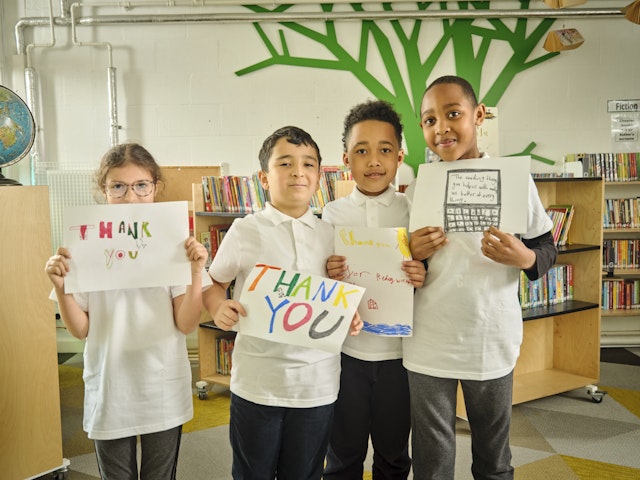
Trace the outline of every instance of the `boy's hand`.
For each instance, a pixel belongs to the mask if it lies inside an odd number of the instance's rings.
[[[71,257],[69,250],[63,247],[58,247],[56,254],[48,259],[45,266],[45,270],[51,282],[56,289],[62,289],[64,286],[64,278],[69,271],[68,261]]]
[[[488,258],[498,263],[516,267],[520,269],[526,269],[530,268],[535,264],[536,258],[535,252],[524,245],[524,243],[513,235],[501,231],[492,225],[489,229],[484,232],[481,244],[481,252]]]
[[[327,260],[326,267],[329,278],[336,280],[343,280],[345,276],[347,269],[346,256],[331,255]]]
[[[360,316],[358,311],[356,310],[350,326],[350,330],[349,334],[350,336],[354,336],[359,335],[364,325],[364,324]]]
[[[406,274],[414,288],[419,288],[423,286],[426,276],[427,272],[425,267],[422,261],[416,260],[405,260],[402,264],[402,269]]]
[[[232,328],[239,320],[240,315],[246,316],[246,311],[240,303],[234,300],[228,299],[222,303],[213,317],[214,324],[222,329],[227,331],[232,329]]]
[[[205,264],[208,257],[208,253],[205,247],[194,238],[195,237],[190,236],[185,242],[185,246],[186,252],[187,257],[191,263],[191,270],[192,274],[201,272]]]
[[[422,260],[429,258],[438,250],[445,246],[449,242],[442,227],[424,227],[411,233],[410,238],[410,248],[413,259]]]

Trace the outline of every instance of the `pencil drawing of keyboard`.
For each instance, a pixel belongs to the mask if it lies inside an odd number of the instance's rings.
[[[461,169],[448,171],[444,208],[445,232],[482,232],[492,225],[499,228],[501,211],[501,172],[497,169]]]

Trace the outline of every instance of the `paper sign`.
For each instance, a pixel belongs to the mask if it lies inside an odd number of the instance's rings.
[[[76,292],[191,284],[191,267],[183,244],[189,236],[187,201],[141,204],[117,204],[71,207],[65,207],[63,214],[63,242],[71,253],[70,270],[65,279],[65,293]]]
[[[459,232],[482,232],[492,225],[505,232],[516,234],[526,232],[527,225],[528,197],[530,170],[530,156],[515,157],[485,158],[423,164],[419,167],[412,203],[410,222],[410,232],[426,226],[442,226],[447,233]]]
[[[345,256],[347,260],[348,268],[344,281],[352,283],[366,288],[359,310],[364,325],[363,330],[375,334],[386,336],[408,336],[412,335],[414,288],[401,268],[403,260],[410,260],[411,256],[406,228],[389,228],[343,227],[335,226],[335,254]]]
[[[355,285],[264,264],[256,264],[245,282],[239,300],[247,311],[247,316],[241,318],[237,325],[237,332],[277,342],[325,350],[334,353],[339,353],[350,327],[351,322],[365,290]]]

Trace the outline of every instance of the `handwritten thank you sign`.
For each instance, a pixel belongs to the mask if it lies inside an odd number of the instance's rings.
[[[412,335],[413,317],[413,299],[414,289],[405,272],[401,270],[403,260],[410,260],[411,256],[406,228],[337,227],[335,229],[335,254],[345,256],[348,264],[345,281],[364,287],[366,291],[359,309],[364,325],[363,330],[370,333],[387,336],[408,336]]]
[[[364,292],[364,288],[314,275],[289,270],[265,264],[256,264],[245,283],[239,300],[247,311],[247,317],[243,317],[237,325],[240,333],[278,342],[325,350],[334,353],[339,353],[343,342],[349,330],[350,325]]]
[[[184,247],[188,234],[188,218],[187,201],[141,204],[127,204],[66,207],[63,214],[63,228],[64,244],[71,252],[70,271],[65,279],[65,293],[116,289],[152,287],[172,285],[187,285],[191,283],[191,269]]]

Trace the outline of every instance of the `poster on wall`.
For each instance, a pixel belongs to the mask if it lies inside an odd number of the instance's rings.
[[[607,103],[607,109],[611,116],[611,134],[612,150],[614,153],[635,152],[640,151],[640,99],[634,100],[609,100]]]
[[[350,328],[351,323],[365,290],[361,287],[347,283],[318,276],[285,269],[274,265],[256,264],[245,281],[239,300],[247,312],[247,316],[242,318],[235,327],[239,333],[277,342],[324,350],[333,353],[339,353]]]
[[[119,204],[65,207],[63,214],[63,244],[70,250],[69,272],[65,279],[65,293],[191,284],[191,268],[184,246],[189,233],[187,201],[141,204]]]

